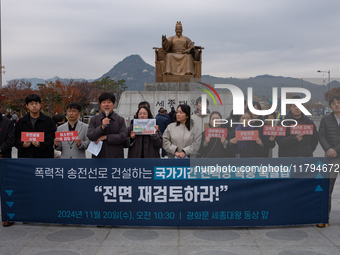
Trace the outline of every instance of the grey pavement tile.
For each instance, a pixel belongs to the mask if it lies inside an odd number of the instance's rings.
[[[334,190],[333,188],[333,193],[338,194],[340,193],[340,180],[339,182],[340,179],[339,174],[335,183]]]
[[[69,248],[59,247],[61,248],[40,247],[25,247],[20,250],[21,251],[15,255],[95,255],[97,252],[99,248],[97,247],[85,246],[87,247],[80,245],[76,246],[74,245],[73,247]]]
[[[325,245],[321,246],[322,245],[314,246],[305,245],[303,246],[290,246],[292,245],[287,246],[273,245],[264,246],[260,245],[259,248],[260,249],[262,253],[260,254],[265,255],[336,255],[340,254],[340,250],[339,247]]]
[[[340,226],[340,210],[333,210],[332,208],[330,215],[329,222],[330,226]]]
[[[316,228],[319,232],[333,243],[335,244],[335,245],[340,247],[340,226],[335,226],[330,224],[328,228]]]
[[[28,225],[20,223],[15,223],[15,224],[9,227],[4,227],[0,226],[0,245],[1,247],[6,246],[22,246],[31,241],[32,239],[46,228],[49,226],[47,225],[36,224],[32,225]]]
[[[217,245],[206,245],[202,246],[198,244],[194,245],[181,245],[179,249],[179,254],[188,255],[261,255],[261,253],[258,247],[254,245],[230,245],[222,243],[223,244]]]
[[[334,199],[332,199],[331,208],[332,211],[335,210],[339,212],[336,212],[340,214],[340,203]],[[339,200],[340,202],[340,199],[338,199]]]
[[[334,193],[333,191],[332,195],[332,199],[340,199],[340,193]]]
[[[111,246],[122,245],[129,246],[133,245],[140,246],[146,245],[147,246],[165,246],[163,245],[178,246],[178,228],[159,228],[149,227],[151,228],[143,227],[134,228],[132,227],[120,227],[118,228],[113,228],[107,237],[102,246]]]
[[[51,225],[46,228],[40,232],[30,242],[25,245],[27,247],[48,247],[54,249],[58,249],[60,248],[67,249],[71,248],[75,246],[90,246],[99,247],[109,233],[111,229],[109,228],[99,228],[91,226],[83,226],[61,225]]]
[[[8,246],[0,246],[0,254],[3,255],[10,255],[17,254],[18,252],[22,247],[18,245],[12,246],[6,245]]]
[[[140,246],[136,243],[136,245],[132,245],[128,246],[124,245],[120,245],[101,247],[99,251],[95,254],[98,255],[110,255],[114,254],[125,255],[178,255],[178,247],[176,246],[169,246],[165,245],[161,246],[146,245]]]
[[[194,228],[192,229],[180,229],[179,237],[180,239],[180,245],[186,245],[194,243],[199,246],[206,246],[217,245],[217,246],[222,244],[227,246],[230,245],[255,245],[255,244],[247,228]]]
[[[313,226],[292,226],[286,227],[264,228],[250,228],[249,230],[255,241],[259,246],[263,245],[278,246],[283,245],[288,246],[303,245],[307,247],[310,246],[316,246],[320,245],[324,246],[326,245],[335,246]]]

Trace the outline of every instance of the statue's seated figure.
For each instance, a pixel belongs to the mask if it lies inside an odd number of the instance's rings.
[[[165,34],[162,37],[162,48],[158,48],[154,47],[156,55],[156,82],[189,82],[191,78],[201,78],[201,56],[203,47],[193,45],[195,44],[188,38],[182,35],[182,26],[181,22],[177,22],[175,31],[177,35],[166,38]]]

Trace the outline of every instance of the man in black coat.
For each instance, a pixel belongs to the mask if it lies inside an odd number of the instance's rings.
[[[99,141],[103,142],[101,149],[98,156],[92,155],[92,158],[124,158],[124,145],[126,142],[128,135],[128,133],[125,122],[125,119],[114,112],[115,97],[113,93],[107,92],[103,92],[99,97],[99,102],[102,112],[94,117],[91,118],[88,129],[88,133],[87,135],[90,141],[94,141],[97,145]]]
[[[11,158],[12,147],[15,145],[15,141],[14,126],[13,122],[9,119],[5,117],[4,118],[0,112],[0,159],[3,158]],[[1,223],[5,228],[14,224],[13,222],[6,221]]]
[[[41,100],[39,96],[35,94],[31,94],[26,97],[26,106],[29,111],[26,115],[19,120],[15,126],[15,131],[16,145],[15,145],[18,150],[18,158],[54,158],[53,142],[55,137],[56,127],[52,119],[40,112],[41,106]],[[44,142],[32,141],[28,141],[22,142],[21,136],[22,132],[44,132]]]
[[[159,110],[159,114],[157,114],[156,118],[155,118],[159,127],[159,129],[162,135],[163,135],[164,132],[168,125],[171,123],[170,118],[165,115],[165,110],[166,109],[162,108]]]
[[[293,104],[289,106],[289,111],[285,118],[286,121],[284,122],[285,126],[293,125],[297,124],[293,121],[288,121],[288,119],[292,119],[296,121],[300,125],[313,125],[313,135],[303,135],[302,133],[298,134],[290,134],[292,128],[286,128],[286,136],[280,136],[276,137],[276,141],[279,147],[278,157],[313,157],[313,153],[317,146],[319,137],[318,136],[318,132],[315,125],[313,121],[304,114],[301,111],[296,105]],[[295,98],[302,98],[297,96],[292,97]]]
[[[171,106],[171,111],[169,113],[170,121],[171,123],[176,122],[176,112],[173,106]]]
[[[340,164],[340,95],[332,97],[329,102],[330,108],[334,111],[330,114],[325,116],[321,119],[319,130],[319,135],[320,143],[325,152],[325,156],[330,158],[331,162],[335,167],[332,168],[330,173],[329,188],[329,207],[328,214],[331,210],[331,197],[335,183],[338,174],[335,170]],[[326,224],[317,224],[318,227],[326,227]],[[339,171],[339,168],[336,170]]]
[[[161,133],[162,136],[164,132],[167,127],[171,122],[169,117],[165,114],[165,110],[166,109],[162,108],[159,110],[159,114],[156,117],[156,121],[158,126]],[[162,157],[164,157],[166,152],[165,151],[162,147]]]
[[[11,158],[12,147],[15,145],[15,140],[14,125],[12,121],[7,118],[2,116],[2,114],[0,114],[0,158]]]

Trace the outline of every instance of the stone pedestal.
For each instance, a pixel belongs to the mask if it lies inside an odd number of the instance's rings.
[[[197,91],[197,87],[200,85],[196,82],[191,82],[160,82],[148,83],[144,83],[144,91]]]

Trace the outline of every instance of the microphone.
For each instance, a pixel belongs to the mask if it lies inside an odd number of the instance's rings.
[[[105,114],[108,119],[109,116],[109,111],[105,111]],[[105,127],[107,128],[109,126],[108,123]]]

